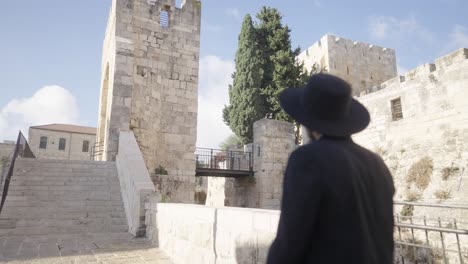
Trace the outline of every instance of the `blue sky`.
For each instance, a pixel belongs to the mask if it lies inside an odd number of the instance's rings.
[[[203,4],[200,83],[199,146],[215,147],[231,132],[222,124],[220,109],[227,99],[227,86],[234,66],[233,62],[242,18],[247,13],[254,14],[264,5],[276,7],[284,14],[284,21],[291,28],[293,45],[305,48],[311,45],[327,32],[356,40],[396,49],[399,69],[403,72],[461,47],[468,47],[468,19],[466,15],[468,0],[413,0],[409,1],[357,0],[353,1],[315,0],[265,0],[245,1],[223,0],[204,0]],[[67,122],[96,126],[100,85],[100,68],[103,39],[111,0],[86,0],[74,1],[52,0],[25,0],[20,1],[6,1],[0,10],[0,76],[1,84],[0,107],[0,140],[14,138],[17,129],[25,129],[29,125],[56,122]]]

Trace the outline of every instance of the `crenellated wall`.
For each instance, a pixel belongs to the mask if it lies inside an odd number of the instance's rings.
[[[436,60],[434,64],[424,64],[410,71],[404,76],[391,79],[381,84],[379,88],[357,99],[369,109],[372,120],[369,127],[361,133],[354,136],[355,141],[381,154],[392,171],[397,189],[396,200],[445,202],[452,203],[468,203],[468,61],[468,49],[460,49],[454,52]],[[391,101],[400,98],[403,118],[398,120],[393,120]]]
[[[304,51],[298,56],[298,60],[304,63],[305,67],[309,70],[316,64],[322,69],[347,81],[352,85],[355,96],[359,96],[361,92],[365,91],[370,87],[380,85],[381,83],[397,76],[396,57],[394,49],[385,48],[332,35],[327,34],[316,43]]]

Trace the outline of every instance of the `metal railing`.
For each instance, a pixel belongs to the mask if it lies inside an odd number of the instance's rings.
[[[90,160],[94,161],[97,160],[98,157],[101,157],[104,152],[104,143],[102,140],[101,142],[97,142],[91,147],[90,152]]]
[[[449,205],[425,203],[401,202],[395,202],[395,206],[402,206],[402,212],[410,212],[412,213],[403,215],[401,213],[395,216],[395,264],[420,264],[425,263],[434,264],[442,263],[444,264],[453,263],[468,264],[468,223],[466,218],[462,219],[451,218],[447,215],[458,215],[468,217],[468,206],[460,205]],[[424,210],[426,207],[431,217],[419,214],[414,217],[412,212]]]
[[[195,153],[196,159],[196,165],[197,169],[229,170],[244,171],[253,171],[253,154],[250,152],[239,151],[223,150],[210,149],[202,148],[197,148]]]
[[[2,198],[0,204],[0,215],[2,211],[8,194],[8,193],[10,182],[13,175],[14,169],[16,163],[16,159],[19,157],[28,158],[36,158],[32,151],[31,150],[28,143],[26,139],[20,131],[17,139],[14,151],[10,165],[6,176],[3,185]]]

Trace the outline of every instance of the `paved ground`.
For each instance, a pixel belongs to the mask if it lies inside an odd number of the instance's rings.
[[[150,245],[145,239],[133,239],[130,234],[123,233],[121,234],[72,235],[50,236],[24,237],[0,237],[0,263],[17,264],[86,264],[168,264],[172,263],[164,253]]]

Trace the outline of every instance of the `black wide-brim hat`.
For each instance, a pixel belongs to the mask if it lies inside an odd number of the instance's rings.
[[[285,112],[302,125],[309,129],[320,133],[324,135],[340,137],[346,137],[364,130],[368,125],[370,121],[370,117],[369,113],[365,107],[351,96],[352,92],[351,86],[345,81],[337,77],[327,74],[321,73],[312,76],[305,87],[295,87],[284,90],[280,95],[280,103]]]

